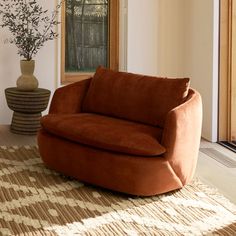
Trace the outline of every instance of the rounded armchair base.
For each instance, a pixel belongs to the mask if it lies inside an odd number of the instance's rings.
[[[112,190],[129,194],[141,196],[150,196],[171,191],[183,187],[181,182],[172,169],[168,161],[163,156],[153,157],[134,156],[97,149],[67,140],[50,134],[43,130],[40,130],[38,134],[38,144],[40,154],[45,164],[50,168],[77,179],[88,183]]]

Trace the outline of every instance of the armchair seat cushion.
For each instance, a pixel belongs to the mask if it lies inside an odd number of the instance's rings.
[[[80,113],[76,114],[49,114],[41,119],[42,128],[50,133],[69,140],[82,144],[105,150],[141,156],[157,156],[166,152],[165,148],[157,141],[160,141],[162,133],[162,129],[148,125],[143,124],[96,114],[88,113]]]

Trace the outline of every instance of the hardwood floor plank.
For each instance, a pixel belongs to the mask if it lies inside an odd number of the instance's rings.
[[[0,125],[0,145],[3,146],[8,146],[19,145],[17,146],[24,145],[35,145],[37,144],[36,139],[36,135],[21,135],[15,134],[10,131],[10,126],[8,125]]]

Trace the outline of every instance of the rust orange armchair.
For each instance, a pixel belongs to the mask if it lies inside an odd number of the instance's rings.
[[[117,191],[140,196],[149,196],[166,192],[181,188],[191,180],[195,170],[200,142],[202,119],[202,105],[201,98],[198,92],[189,87],[189,78],[179,78],[175,79],[161,78],[114,71],[99,67],[93,78],[82,81],[57,89],[53,97],[48,115],[44,116],[41,120],[42,129],[38,133],[38,141],[39,151],[44,162],[48,167],[56,170],[66,175],[74,177],[81,181]]]

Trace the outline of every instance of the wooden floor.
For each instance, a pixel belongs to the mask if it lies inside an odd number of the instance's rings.
[[[205,183],[209,185],[217,188],[218,190],[235,204],[236,204],[236,168],[230,168],[217,161],[211,157],[202,152],[199,152],[198,165],[197,163],[196,176],[198,177]],[[233,152],[219,144],[215,143],[211,143],[202,139],[201,148],[210,148],[216,150],[222,154],[222,158],[226,157],[230,160],[236,161],[236,153]]]
[[[211,186],[215,187],[224,195],[234,203],[236,204],[236,168],[230,168],[217,161],[203,152],[199,152],[199,156],[198,163],[196,171],[196,177],[200,178],[203,182]],[[0,125],[0,146],[27,145],[37,145],[36,136],[17,135],[10,132],[10,127],[8,126]],[[211,143],[204,140],[202,140],[201,144],[201,148],[211,148],[216,150],[221,153],[225,156],[232,160],[236,160],[236,154],[220,145],[215,143]]]
[[[13,134],[10,130],[10,126],[4,125],[0,125],[0,146],[4,146],[23,145],[36,145],[36,136],[31,136],[23,135]]]

